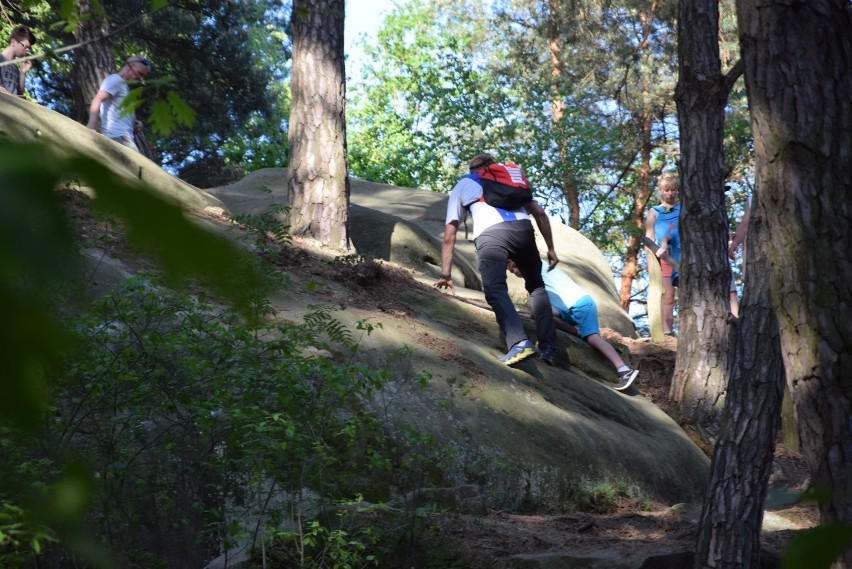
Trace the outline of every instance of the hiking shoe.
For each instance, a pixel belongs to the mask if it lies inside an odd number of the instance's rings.
[[[618,391],[622,391],[628,388],[633,382],[639,373],[638,370],[633,369],[629,369],[619,375],[619,383],[613,388]]]
[[[514,345],[504,356],[499,359],[502,363],[510,366],[520,362],[536,354],[532,341],[524,340]]]
[[[540,355],[542,361],[549,366],[553,366],[556,355],[556,349],[553,347],[549,347],[541,348],[540,346],[541,357]]]

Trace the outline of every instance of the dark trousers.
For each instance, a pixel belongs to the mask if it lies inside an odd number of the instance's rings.
[[[514,261],[524,278],[526,290],[530,293],[529,305],[536,324],[539,348],[554,347],[555,331],[551,306],[541,275],[542,262],[537,249],[532,224],[528,220],[501,223],[491,226],[478,236],[475,242],[478,266],[482,279],[486,300],[494,311],[501,331],[505,336],[508,349],[519,342],[528,339],[517,311],[509,296],[507,284],[507,260]]]

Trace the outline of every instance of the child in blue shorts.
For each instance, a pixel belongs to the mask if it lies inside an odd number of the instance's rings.
[[[568,274],[558,268],[550,270],[545,262],[542,267],[542,275],[547,293],[553,309],[555,323],[558,328],[579,336],[602,354],[615,366],[620,380],[615,389],[621,391],[630,386],[638,374],[638,370],[633,369],[626,365],[612,346],[600,336],[596,303]],[[522,276],[514,262],[509,261],[506,268],[518,277]]]

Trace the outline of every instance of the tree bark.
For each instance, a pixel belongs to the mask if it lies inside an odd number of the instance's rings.
[[[619,300],[622,307],[625,311],[629,311],[633,283],[639,271],[638,261],[641,238],[644,234],[645,212],[652,193],[651,182],[652,175],[651,156],[654,147],[652,139],[653,117],[650,109],[644,108],[640,118],[642,129],[642,140],[640,154],[640,165],[638,173],[637,190],[634,197],[633,208],[631,214],[631,227],[635,226],[635,232],[629,237],[625,253],[625,259],[621,276],[621,286],[619,292]],[[653,301],[649,297],[649,303]]]
[[[75,112],[75,119],[79,122],[86,123],[88,119],[88,112],[91,101],[97,93],[101,82],[104,78],[115,70],[115,61],[113,57],[109,38],[105,38],[82,46],[74,50],[74,61],[72,69],[72,94]],[[94,38],[103,36],[109,32],[110,26],[109,21],[97,12],[92,10],[89,0],[76,0],[76,4],[81,17],[90,16],[81,20],[73,35],[78,42],[88,41]]]
[[[724,193],[723,134],[724,112],[728,91],[721,69],[718,42],[718,2],[714,0],[683,0],[680,4],[679,33],[679,80],[676,95],[679,122],[681,157],[680,218],[681,251],[678,322],[678,356],[670,394],[680,421],[695,426],[698,435],[707,442],[712,441],[718,433],[718,424],[728,379],[727,363],[730,266],[727,257],[727,220]]]
[[[641,108],[637,108],[633,116],[635,121],[641,128],[640,164],[631,220],[637,231],[628,238],[621,278],[621,286],[619,292],[619,299],[623,309],[629,311],[631,297],[632,285],[639,272],[638,258],[641,238],[644,234],[645,211],[653,191],[651,158],[654,147],[654,117],[657,112],[652,102],[654,98],[653,90],[646,73],[639,73],[640,80]],[[657,16],[657,2],[652,2],[650,6],[640,10],[637,17],[641,24],[641,34],[636,49],[637,56],[640,52],[648,52],[654,37],[654,21]],[[643,57],[642,65],[655,66],[651,58]]]
[[[847,0],[737,0],[741,50],[755,144],[756,182],[762,197],[756,211],[766,219],[766,239],[772,299],[778,318],[786,374],[798,420],[803,451],[813,484],[831,491],[830,497],[819,505],[823,521],[852,525],[852,371],[852,320],[849,315],[852,292],[852,212],[849,197],[852,191],[852,11]],[[833,567],[852,567],[852,547]]]
[[[713,455],[696,548],[695,569],[757,569],[760,565],[760,534],[783,397],[784,374],[777,320],[769,295],[769,268],[764,251],[749,251],[748,284],[745,290],[739,321],[733,320],[730,359],[730,380],[718,439]],[[765,226],[759,216],[753,216],[748,247],[757,247],[766,240]]]
[[[549,39],[548,43],[551,65],[551,88],[552,94],[551,111],[554,129],[558,134],[559,154],[559,163],[562,171],[563,189],[563,195],[567,203],[569,214],[568,225],[575,230],[580,230],[580,212],[579,197],[574,178],[569,165],[569,151],[566,140],[563,134],[563,125],[565,106],[562,96],[562,86],[564,71],[564,67],[561,57],[561,36],[558,15],[561,9],[556,0],[550,0],[549,4],[548,27]]]
[[[349,204],[350,198],[345,121],[344,26],[344,0],[294,0],[292,11],[293,50],[291,80],[292,103],[288,136],[291,154],[288,180],[291,235],[309,238],[335,250],[349,250]]]

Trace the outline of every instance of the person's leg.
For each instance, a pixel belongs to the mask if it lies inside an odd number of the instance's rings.
[[[517,343],[528,339],[517,311],[509,296],[506,278],[506,262],[508,258],[508,254],[501,230],[493,228],[479,236],[476,240],[477,260],[486,300],[494,312],[501,331],[504,335],[509,350]]]
[[[661,299],[661,308],[663,328],[664,334],[670,335],[673,331],[673,311],[675,299],[675,295],[673,281],[673,268],[667,263],[664,260],[660,259],[661,272],[663,292]]]
[[[583,339],[603,355],[614,365],[617,370],[626,364],[624,362],[620,357],[617,351],[605,340],[598,334],[592,334]]]
[[[525,287],[529,294],[528,304],[535,321],[539,347],[542,351],[555,349],[555,328],[552,307],[541,276],[542,264],[535,242],[535,236],[530,226],[530,230],[518,231],[510,256],[516,264],[524,277]]]
[[[675,292],[671,277],[664,277],[662,281],[663,288],[662,305],[663,329],[665,334],[671,334],[673,331],[673,311],[675,300]]]
[[[591,296],[587,295],[578,300],[571,308],[569,318],[577,323],[579,333],[583,339],[608,359],[615,367],[620,382],[613,388],[620,391],[629,387],[638,375],[638,371],[631,368],[624,363],[620,356],[612,346],[600,336],[597,307]]]
[[[623,361],[613,347],[600,336],[597,308],[596,304],[591,296],[587,295],[580,298],[570,309],[569,318],[577,323],[579,335],[588,343],[608,359],[617,369],[625,365]]]
[[[738,317],[739,304],[738,303],[736,283],[732,277],[729,291],[730,303],[730,311],[733,316]]]

